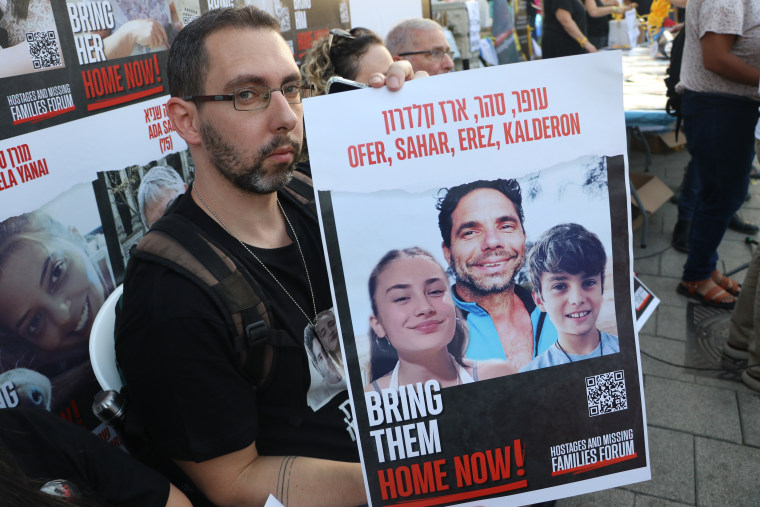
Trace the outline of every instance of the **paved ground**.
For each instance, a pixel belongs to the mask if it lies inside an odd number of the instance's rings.
[[[669,366],[643,355],[642,362],[644,377],[652,476],[652,481],[557,501],[557,507],[584,506],[760,506],[760,394],[747,388],[739,382],[709,378],[686,369]],[[667,202],[651,219],[647,248],[639,249],[640,231],[634,234],[634,268],[642,280],[663,302],[639,335],[641,350],[671,363],[684,364],[687,349],[686,318],[687,299],[675,292],[686,256],[669,247],[672,229],[676,219],[676,206]],[[651,171],[673,189],[679,184],[689,156],[685,150],[654,156]],[[720,246],[719,253],[727,271],[749,262],[750,252],[742,235],[729,231]],[[749,221],[760,224],[760,185],[753,184],[750,191],[753,196],[743,207],[742,212]],[[629,159],[631,172],[642,172],[644,164],[644,154],[633,151]],[[741,281],[745,275],[743,271],[734,276]]]

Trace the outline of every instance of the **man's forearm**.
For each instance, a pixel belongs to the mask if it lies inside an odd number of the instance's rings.
[[[288,507],[310,506],[319,507],[352,507],[366,503],[366,497],[361,464],[294,456],[278,457],[251,455],[249,448],[201,463],[178,461],[176,462],[211,501],[220,506],[263,506],[270,493]]]
[[[277,468],[276,491],[272,493],[285,505],[289,507],[309,506],[320,507],[342,506],[351,507],[367,503],[361,465],[357,463],[348,463],[302,457],[263,457],[259,459],[273,462]],[[269,467],[271,463],[261,463]]]

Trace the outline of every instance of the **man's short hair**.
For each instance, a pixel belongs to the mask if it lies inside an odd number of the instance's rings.
[[[209,10],[188,24],[180,31],[174,40],[169,51],[167,69],[167,75],[170,96],[181,97],[192,95],[201,95],[205,93],[204,86],[209,65],[208,56],[205,46],[205,40],[212,33],[225,28],[258,29],[270,29],[280,34],[280,24],[277,19],[263,10],[250,6],[239,8],[225,8]]]
[[[186,185],[178,172],[169,166],[160,165],[152,168],[143,176],[137,193],[139,215],[144,225],[147,227],[147,220],[145,208],[159,197],[167,190],[176,190],[177,194],[182,194],[186,189]]]
[[[414,33],[418,31],[441,30],[443,29],[436,21],[425,18],[410,18],[402,21],[393,27],[387,35],[385,41],[385,46],[393,56],[398,56],[401,52],[418,50],[418,48],[411,47]]]
[[[541,278],[544,273],[557,273],[564,272],[572,275],[583,274],[590,276],[600,275],[602,288],[604,283],[604,275],[607,257],[603,245],[596,234],[591,232],[581,225],[573,223],[565,223],[553,227],[544,232],[540,238],[532,245],[527,255],[527,264],[533,289],[541,295]]]
[[[480,189],[494,189],[501,193],[513,203],[519,218],[520,224],[524,231],[524,215],[522,207],[522,198],[520,184],[514,179],[498,179],[494,180],[480,180],[452,187],[448,189],[442,189],[443,196],[439,197],[436,208],[439,212],[438,223],[444,245],[449,249],[451,245],[452,216],[461,199],[473,191]]]

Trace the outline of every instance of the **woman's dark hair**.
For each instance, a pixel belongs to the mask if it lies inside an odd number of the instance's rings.
[[[350,30],[347,36],[329,34],[317,41],[304,55],[301,65],[301,74],[315,86],[315,95],[325,95],[327,82],[331,77],[336,75],[354,81],[359,71],[359,61],[372,45],[382,45],[382,41],[374,32],[365,28],[358,27]]]
[[[36,479],[28,477],[18,465],[15,459],[5,444],[0,440],[0,491],[2,491],[2,504],[16,506],[55,507],[95,507],[107,505],[93,498],[89,491],[82,491],[81,498],[71,499],[51,495],[40,491],[41,487],[54,478],[44,479]],[[76,487],[82,488],[81,484]]]
[[[379,338],[370,326],[369,334],[370,340],[370,375],[369,382],[375,381],[390,372],[398,361],[398,354],[387,338]],[[372,271],[368,283],[369,295],[373,314],[377,317],[378,313],[375,295],[379,275],[393,262],[402,258],[424,257],[429,259],[440,266],[434,257],[424,249],[416,247],[401,249],[395,249],[388,252],[382,257]],[[460,365],[465,366],[462,359],[468,338],[468,332],[466,326],[459,317],[459,310],[457,309],[457,318],[454,336],[447,346],[448,351]]]

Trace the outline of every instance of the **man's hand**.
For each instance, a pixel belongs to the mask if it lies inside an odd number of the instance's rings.
[[[255,507],[264,505],[269,495],[273,494],[280,502],[289,507],[351,507],[367,503],[361,464],[303,457],[259,456],[254,442],[244,449],[199,463],[188,461],[174,460],[211,502],[220,506],[236,506]]]
[[[415,73],[410,62],[405,60],[394,61],[385,74],[378,73],[372,74],[369,79],[368,84],[374,88],[378,88],[385,86],[392,91],[396,91],[402,88],[404,82],[414,79],[417,79],[428,76],[428,73],[424,71],[419,71]]]

